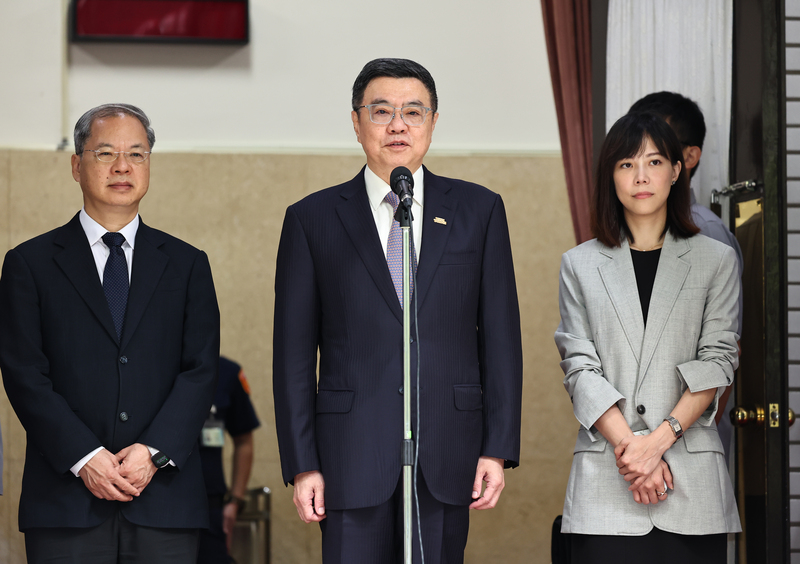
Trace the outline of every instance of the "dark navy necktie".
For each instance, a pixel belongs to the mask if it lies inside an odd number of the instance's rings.
[[[102,235],[103,242],[108,246],[110,252],[104,269],[103,288],[113,319],[118,338],[121,339],[129,290],[129,281],[128,268],[125,254],[121,246],[126,240],[121,233],[109,233]]]

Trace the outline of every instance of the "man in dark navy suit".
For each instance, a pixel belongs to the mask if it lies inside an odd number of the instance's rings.
[[[68,224],[23,243],[6,254],[0,281],[0,365],[7,394],[28,436],[19,515],[29,563],[195,563],[199,529],[208,526],[208,515],[197,440],[212,401],[219,358],[219,313],[208,259],[204,253],[175,238],[145,225],[138,215],[139,203],[149,188],[150,152],[156,138],[145,113],[128,104],[109,104],[89,110],[76,124],[72,173],[83,192],[84,207]]]
[[[397,166],[407,167],[414,176],[413,234],[418,262],[412,300],[412,383],[419,366],[419,427],[416,422],[417,388],[412,384],[413,433],[420,447],[417,486],[426,563],[462,562],[468,532],[469,510],[495,507],[504,485],[504,469],[519,465],[522,366],[519,312],[506,216],[501,198],[480,185],[433,175],[422,165],[438,118],[435,83],[426,69],[411,60],[379,59],[366,64],[353,85],[352,120],[357,138],[366,155],[367,164],[352,180],[311,195],[287,209],[277,258],[273,371],[276,420],[284,481],[294,484],[294,501],[303,522],[321,522],[323,562],[391,563],[402,555],[402,491],[401,468],[403,353],[401,302],[387,257],[397,226],[393,218],[396,203],[388,199],[390,175]],[[414,527],[415,558],[419,559],[419,540]]]

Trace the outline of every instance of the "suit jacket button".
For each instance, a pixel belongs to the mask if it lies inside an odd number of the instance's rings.
[[[636,407],[638,414],[643,415],[646,411],[646,409],[644,405],[640,405]]]
[[[127,413],[127,412],[122,411],[119,415],[119,419],[123,422],[125,422],[127,421],[129,417]]]
[[[401,386],[398,390],[399,394],[401,394],[402,396],[403,392],[403,387]]]
[[[128,360],[126,356],[122,356],[119,358],[119,362],[122,364],[127,364]]]

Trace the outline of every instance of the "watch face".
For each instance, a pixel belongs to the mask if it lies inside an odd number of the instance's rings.
[[[165,454],[157,453],[152,459],[154,464],[157,468],[161,468],[165,466],[169,463],[169,459]]]

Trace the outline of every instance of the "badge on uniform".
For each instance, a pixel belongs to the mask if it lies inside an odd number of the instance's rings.
[[[201,445],[205,447],[223,448],[224,444],[224,422],[215,418],[216,411],[215,406],[212,406],[209,418],[206,420],[202,429],[201,438]]]

